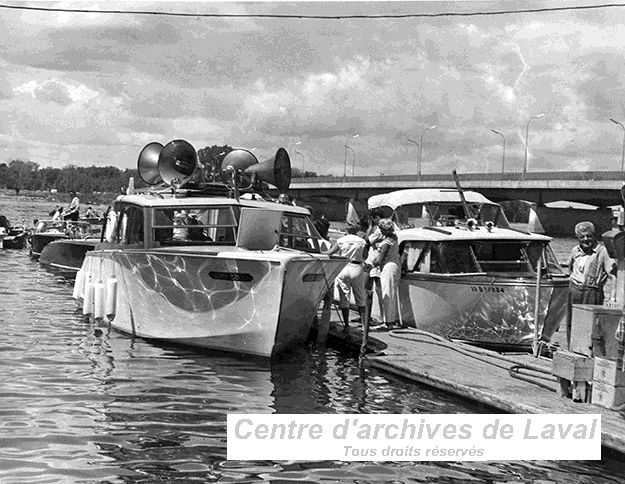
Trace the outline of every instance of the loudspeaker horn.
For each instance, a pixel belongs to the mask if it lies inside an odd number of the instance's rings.
[[[274,156],[260,163],[250,166],[244,170],[244,175],[251,177],[254,173],[257,180],[264,181],[278,188],[280,193],[285,193],[289,188],[291,180],[291,169],[290,158],[285,148],[279,148]]]
[[[179,180],[180,185],[184,185],[192,177],[198,163],[198,158],[196,150],[191,144],[184,140],[179,139],[170,142],[164,146],[160,153],[158,160],[158,170],[161,177],[165,183],[170,184],[175,179]]]
[[[162,181],[162,180],[158,167],[159,156],[163,148],[163,144],[156,142],[151,142],[144,147],[140,153],[137,164],[138,174],[143,181],[149,185],[154,185]]]
[[[234,149],[227,154],[223,159],[222,164],[222,169],[225,170],[231,166],[235,173],[242,171],[253,165],[258,163],[256,156],[248,150],[244,149]]]

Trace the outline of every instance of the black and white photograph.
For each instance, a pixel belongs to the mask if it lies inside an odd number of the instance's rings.
[[[8,1],[0,8],[0,483],[304,482],[309,483],[620,483],[625,476],[625,3],[590,0],[496,1]]]

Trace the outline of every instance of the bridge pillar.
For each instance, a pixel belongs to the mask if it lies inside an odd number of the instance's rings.
[[[566,208],[553,208],[542,205],[533,205],[530,209],[530,214],[528,228],[529,232],[544,233],[550,236],[560,236],[575,237],[574,230],[576,224],[583,221],[591,221],[595,226],[597,235],[600,236],[602,233],[611,229],[613,217],[611,209],[606,207],[594,209],[579,209],[570,207]]]

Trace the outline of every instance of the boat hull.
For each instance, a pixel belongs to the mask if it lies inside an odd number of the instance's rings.
[[[449,338],[487,345],[530,345],[534,334],[534,322],[536,291],[536,279],[510,278],[481,275],[457,275],[409,274],[401,279],[399,293],[402,321],[406,325],[416,327]],[[568,289],[568,281],[564,279],[541,280],[538,320],[539,335],[547,341],[565,320]]]
[[[223,252],[207,255],[137,250],[117,251],[95,251],[87,253],[82,269],[84,277],[79,278],[84,285],[89,281],[106,283],[114,275],[118,282],[116,314],[110,320],[111,326],[123,332],[140,337],[264,357],[270,357],[306,340],[316,314],[316,310],[328,286],[344,265],[344,260],[330,260],[327,256],[289,255],[267,259],[261,251]],[[79,288],[78,293],[84,295],[84,291]]]
[[[100,243],[98,239],[60,239],[49,242],[42,250],[39,259],[40,264],[51,267],[54,269],[69,273],[74,273],[78,271],[82,265],[87,252],[94,250],[96,245]]]
[[[28,233],[24,231],[19,231],[15,232],[13,231],[9,231],[9,234],[2,237],[0,243],[0,247],[7,249],[14,249],[19,250],[24,248],[26,244]]]
[[[35,233],[31,235],[31,244],[30,255],[35,259],[39,259],[44,248],[50,243],[56,240],[69,238],[66,234],[60,232],[56,233]]]

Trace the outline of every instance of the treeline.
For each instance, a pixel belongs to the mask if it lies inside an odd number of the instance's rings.
[[[38,190],[49,191],[55,188],[59,192],[67,192],[74,191],[82,193],[103,192],[109,192],[118,193],[122,187],[127,187],[130,176],[137,178],[137,169],[120,170],[115,167],[79,167],[71,165],[63,168],[40,168],[38,164],[32,162],[20,160],[12,160],[12,162],[0,164],[0,188],[15,190],[18,196],[21,190],[32,191]]]
[[[89,193],[98,192],[119,193],[121,189],[127,187],[130,177],[134,177],[136,187],[146,186],[139,177],[136,168],[122,170],[113,166],[98,167],[98,166],[81,167],[70,165],[60,168],[41,167],[33,162],[16,159],[9,162],[0,164],[0,188],[14,190],[18,196],[21,190],[37,190],[48,191],[55,189],[59,192],[70,192]],[[214,146],[199,149],[198,156],[200,162],[212,165],[215,173],[220,173],[223,159],[233,148],[227,145],[221,146]],[[303,173],[299,169],[292,167],[292,178],[305,176],[310,177],[318,175],[316,173],[307,171]]]

